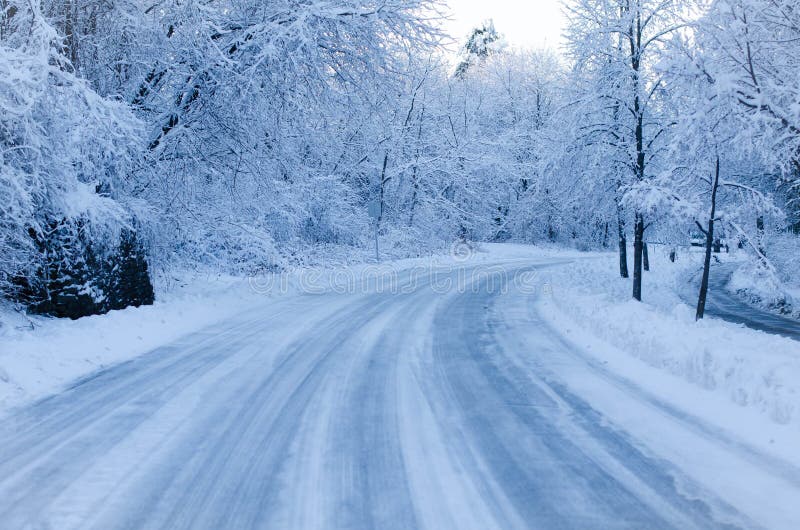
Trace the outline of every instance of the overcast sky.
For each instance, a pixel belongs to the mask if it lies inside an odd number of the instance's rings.
[[[488,19],[493,19],[497,30],[505,35],[508,43],[515,47],[559,47],[561,40],[561,33],[564,25],[560,0],[445,0],[449,6],[453,20],[446,24],[446,28],[453,37],[462,43],[473,27]]]

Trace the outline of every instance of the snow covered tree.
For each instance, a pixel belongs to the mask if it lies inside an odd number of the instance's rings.
[[[709,3],[706,14],[698,21],[697,44],[704,53],[703,70],[709,81],[715,85],[721,96],[733,99],[739,106],[734,110],[742,140],[758,146],[757,150],[768,169],[772,182],[766,184],[768,188],[781,190],[786,198],[786,209],[796,214],[800,206],[798,195],[800,188],[800,82],[797,75],[800,65],[800,12],[795,2],[788,0],[714,0]]]
[[[120,279],[115,266],[121,261],[120,246],[123,240],[138,248],[134,227],[133,204],[116,194],[133,169],[140,143],[139,125],[125,105],[100,97],[72,73],[74,69],[64,54],[61,39],[33,4],[9,1],[4,4],[0,50],[0,188],[7,198],[0,207],[0,294],[51,314],[74,317],[109,309],[109,304],[122,307],[132,301],[124,297],[114,299],[110,284]],[[137,301],[144,303],[153,301],[150,279],[145,268],[128,290],[139,290]]]
[[[608,165],[619,169],[616,188],[621,200],[634,187],[640,191],[658,170],[659,157],[664,151],[671,118],[659,101],[663,88],[661,77],[656,68],[662,56],[664,40],[683,26],[682,13],[683,3],[670,0],[574,0],[567,4],[569,16],[569,51],[578,71],[590,80],[583,97],[588,100],[588,108],[594,110],[584,128],[586,141],[601,142],[607,146],[612,157]],[[644,236],[646,227],[645,206],[630,194],[627,199],[633,213],[634,255],[633,280],[633,297],[641,301]],[[624,237],[620,237],[620,251],[624,249]],[[620,235],[625,230],[620,223]]]
[[[496,31],[493,20],[487,20],[480,26],[473,29],[464,46],[461,52],[461,57],[453,75],[457,78],[462,78],[467,75],[470,69],[485,63],[488,57],[495,53],[502,45],[502,36]]]
[[[169,54],[155,57],[159,68],[147,70],[131,88],[141,117],[152,125],[148,170],[138,175],[140,182],[134,191],[162,210],[167,231],[159,239],[183,239],[186,260],[201,261],[208,256],[241,271],[273,265],[306,244],[361,242],[368,237],[370,225],[363,176],[375,174],[375,157],[356,147],[377,145],[368,119],[386,111],[375,107],[386,102],[374,93],[378,87],[394,102],[395,72],[402,72],[407,51],[436,42],[436,33],[419,15],[426,3],[413,0],[395,0],[377,6],[370,2],[245,2],[215,6],[191,4],[167,11],[162,25],[171,28],[163,38]],[[342,138],[352,138],[344,147],[354,151],[342,154]]]
[[[702,45],[707,34],[703,19],[687,35],[677,37],[672,41],[673,58],[666,70],[671,104],[681,111],[672,148],[674,168],[665,176],[672,181],[669,186],[685,198],[671,201],[680,207],[675,218],[692,219],[705,238],[705,257],[696,314],[698,319],[703,318],[709,281],[712,249],[719,246],[719,228],[727,236],[732,236],[750,246],[762,267],[772,273],[772,268],[764,254],[759,236],[745,229],[748,218],[762,220],[770,218],[778,222],[784,215],[775,206],[769,193],[771,186],[764,186],[764,178],[775,161],[769,142],[751,141],[754,131],[747,114],[749,107],[742,104],[740,91],[730,89],[727,83],[719,80],[728,77],[719,70],[725,68],[715,44],[707,48]]]

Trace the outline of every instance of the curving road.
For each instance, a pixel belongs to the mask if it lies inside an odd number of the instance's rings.
[[[747,303],[734,293],[730,292],[727,287],[732,275],[738,265],[727,263],[712,266],[709,282],[709,288],[706,308],[707,314],[735,323],[744,325],[753,329],[790,338],[796,340],[800,340],[800,320],[784,316],[764,310]],[[691,305],[695,305],[697,301],[697,287],[700,282],[700,273],[696,273],[691,280],[695,289],[684,293],[685,300]]]
[[[788,495],[800,490],[800,471],[771,460],[603,372],[537,317],[533,296],[508,279],[521,270],[537,270],[555,263],[510,263],[493,268],[493,274],[473,274],[471,269],[440,273],[398,293],[323,294],[271,302],[264,309],[221,324],[81,381],[63,393],[16,412],[0,425],[0,527],[4,529],[180,529],[321,528],[354,529],[629,528],[633,529],[756,528],[773,524],[754,518],[686,474],[679,465],[659,456],[636,434],[614,424],[560,377],[559,370],[583,371],[645,409],[670,432],[683,432],[738,462],[764,471]]]

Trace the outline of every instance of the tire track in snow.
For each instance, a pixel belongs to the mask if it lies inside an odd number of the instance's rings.
[[[709,509],[700,501],[685,497],[676,489],[672,474],[677,472],[661,461],[647,457],[618,432],[603,423],[602,417],[574,396],[564,399],[562,388],[531,384],[530,379],[504,365],[501,350],[495,347],[493,323],[487,319],[487,311],[497,295],[488,291],[486,280],[472,292],[464,294],[441,309],[434,328],[438,332],[433,343],[437,378],[431,380],[430,387],[443,386],[449,411],[439,411],[440,416],[456,415],[459,419],[452,439],[463,438],[462,454],[469,451],[486,467],[526,527],[637,528],[725,528],[727,524],[714,520]]]

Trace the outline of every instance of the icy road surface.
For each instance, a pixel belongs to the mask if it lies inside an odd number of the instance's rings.
[[[239,529],[262,528],[490,529],[535,528],[638,529],[789,528],[795,523],[786,503],[800,500],[800,471],[655,398],[634,384],[606,372],[537,317],[536,298],[543,295],[508,279],[524,270],[536,274],[555,263],[508,262],[490,274],[473,274],[474,268],[444,272],[405,284],[404,292],[326,293],[266,302],[263,309],[196,334],[84,380],[65,392],[14,413],[0,425],[0,528],[7,529]],[[606,399],[649,420],[622,426],[606,417],[572,380],[577,377]]]
[[[736,323],[741,323],[753,329],[783,336],[800,341],[800,320],[763,310],[749,304],[737,295],[728,290],[728,284],[736,266],[735,264],[716,265],[712,268],[709,283],[709,291],[707,303],[707,311],[710,315]],[[699,278],[696,283],[699,285]]]

